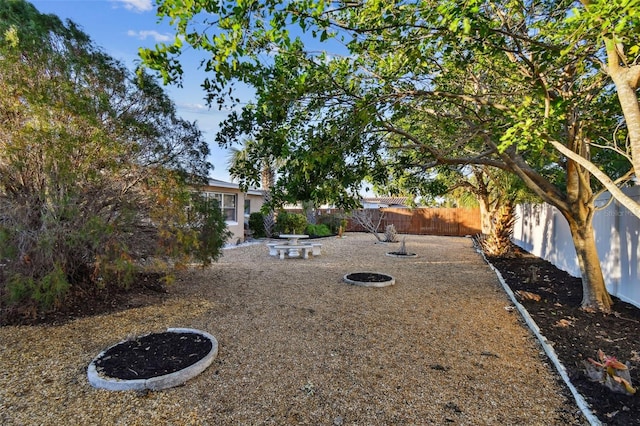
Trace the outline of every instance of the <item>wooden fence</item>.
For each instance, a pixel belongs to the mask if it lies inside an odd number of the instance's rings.
[[[475,235],[481,232],[480,209],[444,208],[416,208],[412,209],[402,208],[383,208],[379,209],[367,209],[367,213],[372,215],[373,224],[377,223],[380,214],[384,215],[378,231],[383,232],[387,225],[393,224],[398,233],[409,234],[455,236]],[[365,231],[362,227],[350,218],[347,228],[348,231]]]

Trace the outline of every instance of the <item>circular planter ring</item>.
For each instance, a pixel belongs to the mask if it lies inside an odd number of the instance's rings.
[[[386,256],[397,258],[405,258],[403,259],[416,258],[418,254],[414,253],[398,254],[395,252],[390,252],[386,253]]]
[[[218,351],[218,341],[211,335],[203,331],[186,328],[168,328],[166,332],[171,333],[192,333],[197,334],[211,342],[211,348],[205,356],[196,362],[180,370],[164,375],[143,379],[122,379],[108,376],[99,372],[96,367],[96,362],[104,357],[105,353],[111,349],[128,342],[127,340],[118,343],[106,349],[93,359],[88,368],[87,373],[88,379],[90,384],[95,387],[110,390],[160,390],[180,385],[203,372],[212,363],[216,356]]]
[[[355,272],[353,273],[346,274],[343,278],[344,281],[350,284],[361,286],[370,287],[383,287],[390,286],[395,284],[395,278],[389,275],[376,272]]]

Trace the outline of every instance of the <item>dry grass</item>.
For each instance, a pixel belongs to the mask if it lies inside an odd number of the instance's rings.
[[[496,424],[547,425],[583,424],[559,379],[545,360],[531,334],[515,314],[504,309],[509,303],[495,276],[472,247],[471,239],[408,235],[406,249],[419,255],[414,259],[396,259],[384,255],[398,246],[377,244],[371,235],[350,233],[345,239],[323,239],[323,255],[308,260],[272,258],[263,244],[227,250],[222,259],[209,270],[187,270],[170,290],[172,296],[163,304],[77,320],[60,326],[0,327],[0,424],[85,425],[213,424],[217,425],[302,424],[314,425],[445,424],[491,425]],[[208,331],[218,339],[221,351],[211,367],[183,386],[152,393],[114,392],[91,388],[86,378],[86,366],[102,349],[129,336],[163,330],[168,327],[190,327]],[[396,277],[396,286],[383,288],[363,288],[342,283],[345,273],[374,270]]]

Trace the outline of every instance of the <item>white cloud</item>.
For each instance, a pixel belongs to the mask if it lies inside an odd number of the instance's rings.
[[[194,113],[205,114],[203,113],[215,115],[218,114],[229,115],[227,114],[234,109],[225,107],[221,110],[216,106],[210,107],[206,105],[198,103],[177,103],[176,105],[179,109],[190,112]]]
[[[176,105],[180,108],[191,111],[192,112],[197,112],[199,113],[208,111],[209,109],[208,107],[202,104],[196,103],[179,103]]]
[[[141,40],[145,40],[149,37],[154,39],[157,42],[168,42],[173,38],[167,34],[162,34],[154,30],[143,30],[139,31],[129,30],[127,33],[128,36],[135,37]]]
[[[152,0],[114,0],[118,3],[122,3],[125,9],[130,10],[137,12],[145,12],[153,10]]]

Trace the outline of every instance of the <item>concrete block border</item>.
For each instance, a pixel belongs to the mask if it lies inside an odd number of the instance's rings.
[[[523,305],[519,303],[515,295],[502,276],[498,269],[491,264],[481,250],[477,249],[478,252],[496,275],[501,285],[513,304],[520,314],[529,328],[534,334],[548,357],[569,389],[575,400],[577,405],[591,426],[602,426],[601,421],[595,416],[584,398],[571,382],[565,367],[561,362],[552,346],[548,343],[546,338],[541,332],[538,326]]]

